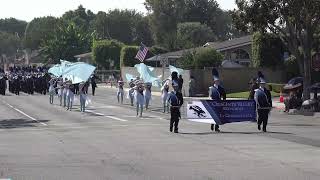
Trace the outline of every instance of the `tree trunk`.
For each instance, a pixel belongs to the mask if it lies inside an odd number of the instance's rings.
[[[310,99],[310,90],[309,88],[311,84],[311,62],[310,64],[311,60],[311,48],[309,53],[305,53],[307,54],[305,57],[304,62],[304,81],[303,94],[304,100],[306,100]],[[309,54],[310,54],[310,55],[308,55]]]

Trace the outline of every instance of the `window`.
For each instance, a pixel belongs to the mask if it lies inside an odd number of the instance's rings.
[[[246,59],[250,59],[250,57],[249,52],[248,54],[245,50],[239,49],[238,49],[233,52],[235,55],[235,59],[237,60]]]

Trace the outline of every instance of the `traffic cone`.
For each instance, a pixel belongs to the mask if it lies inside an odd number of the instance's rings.
[[[280,92],[280,97],[279,101],[282,103],[284,103],[284,98],[282,92]]]

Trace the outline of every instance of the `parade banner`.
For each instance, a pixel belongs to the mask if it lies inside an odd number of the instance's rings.
[[[187,105],[187,118],[191,121],[205,123],[222,125],[228,123],[242,122],[249,121],[256,121],[256,102],[253,100],[232,100],[222,101],[204,100],[199,101],[194,101]]]

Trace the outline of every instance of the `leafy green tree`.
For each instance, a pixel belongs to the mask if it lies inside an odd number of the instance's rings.
[[[201,46],[205,44],[207,42],[213,41],[214,39],[214,34],[212,30],[206,25],[198,22],[188,22],[186,23],[182,23],[178,24],[177,36],[177,40],[179,47],[179,48],[183,49]]]
[[[152,46],[154,43],[153,35],[151,27],[150,28],[149,18],[147,15],[146,17],[142,17],[141,19],[137,21],[134,33],[134,40],[135,44],[138,44],[142,42],[147,46]]]
[[[93,23],[94,27],[94,30],[96,34],[96,39],[98,40],[105,39],[109,39],[110,37],[108,24],[107,13],[102,11],[99,11],[96,16]]]
[[[160,45],[165,47],[170,50],[172,50],[176,49],[176,41],[177,23],[182,22],[182,18],[184,14],[185,8],[185,1],[183,0],[146,0],[145,5],[148,11],[151,12],[150,19],[152,30],[154,33],[156,40],[156,42]]]
[[[16,18],[9,18],[5,19],[0,19],[0,31],[1,31],[13,34],[18,33],[19,37],[23,37],[25,31],[26,25],[27,27],[27,22],[15,19]]]
[[[75,24],[77,28],[81,29],[81,31],[92,34],[93,30],[92,25],[95,18],[95,14],[92,11],[88,10],[81,5],[76,8],[78,9],[67,11],[67,12],[63,14],[61,19],[67,23],[73,23]]]
[[[40,46],[42,42],[48,38],[56,31],[59,21],[59,19],[51,16],[47,16],[49,17],[34,18],[27,26],[25,32],[24,42],[24,46],[33,50],[35,49],[39,49]]]
[[[315,38],[314,36],[320,21],[320,13],[319,15],[320,4],[320,0],[277,0],[273,1],[265,0],[238,0],[236,1],[238,8],[234,13],[234,20],[237,26],[241,29],[247,29],[249,28],[256,31],[267,32],[271,32],[277,35],[282,40],[289,50],[296,58],[299,65],[299,68],[304,77],[304,99],[310,99],[309,87],[311,83],[311,61],[312,49]]]
[[[79,28],[73,23],[69,23],[71,24],[60,24],[51,36],[44,40],[41,47],[42,51],[40,52],[47,58],[51,58],[58,62],[61,59],[72,61],[76,61],[75,60],[74,56],[82,53],[90,51],[90,36],[82,31],[83,30]]]
[[[143,16],[143,15],[134,10],[123,10],[115,9],[107,13],[103,12],[98,12],[94,21],[94,28],[98,39],[114,39],[118,40],[127,44],[132,44],[137,45],[142,42],[149,46],[153,44],[153,39],[151,30],[149,24],[148,18]]]
[[[116,40],[101,40],[97,41],[94,41],[93,44],[92,48],[93,56],[93,60],[98,64],[104,67],[105,68],[110,69],[112,64],[113,64],[115,69],[119,69],[120,67],[120,54],[121,50],[124,45],[124,44]]]
[[[21,46],[21,42],[19,38],[19,37],[14,34],[0,31],[0,57],[3,54],[10,56],[14,55]]]
[[[110,11],[107,15],[107,25],[109,32],[110,38],[119,40],[120,41],[127,44],[132,44],[135,39],[135,33],[137,21],[138,22],[142,20],[142,15],[134,10],[120,10],[116,9],[112,11]]]

